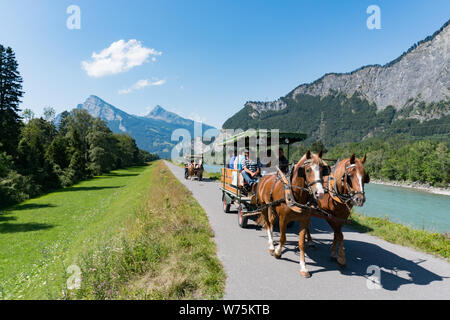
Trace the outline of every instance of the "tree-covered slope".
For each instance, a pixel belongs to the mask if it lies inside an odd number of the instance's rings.
[[[128,114],[120,109],[108,103],[96,96],[91,96],[82,104],[78,105],[78,108],[87,110],[92,116],[100,118],[107,122],[109,128],[116,133],[128,133],[135,139],[139,148],[157,154],[162,157],[170,157],[172,149],[177,143],[171,140],[172,134],[176,129],[186,129],[194,139],[194,129],[195,125],[200,125],[192,120],[183,118],[158,106],[145,117]],[[210,129],[216,129],[213,127],[205,124],[201,124],[203,133]]]
[[[299,95],[294,98],[282,98],[286,105],[284,109],[277,111],[262,111],[257,118],[251,117],[252,107],[248,105],[231,118],[226,121],[223,126],[224,129],[235,129],[240,128],[244,129],[255,128],[278,129],[285,131],[302,132],[308,135],[307,143],[317,140],[323,140],[327,146],[331,146],[343,142],[356,142],[372,136],[386,136],[401,134],[417,137],[424,137],[438,135],[446,135],[450,130],[450,116],[448,115],[426,121],[405,116],[405,112],[397,111],[391,106],[377,112],[377,107],[355,93],[351,98],[339,93],[323,97],[307,95]],[[430,110],[449,109],[449,101],[433,104],[427,104],[414,108],[415,112]]]
[[[223,129],[238,129],[261,128],[300,132],[308,134],[310,142],[321,139],[328,147],[343,142],[360,141],[373,136],[389,136],[398,134],[415,137],[426,137],[437,136],[447,138],[450,132],[450,54],[448,43],[450,39],[450,25],[448,21],[441,29],[413,46],[398,58],[387,64],[366,66],[348,73],[330,73],[309,84],[302,84],[280,99],[268,102],[247,102],[243,108],[224,123]]]

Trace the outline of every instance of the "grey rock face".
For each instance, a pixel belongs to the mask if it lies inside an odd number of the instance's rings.
[[[271,110],[274,111],[278,111],[283,109],[287,106],[285,102],[281,100],[276,100],[278,101],[268,102],[247,102],[246,105],[252,108],[255,111],[250,114],[253,118],[255,118],[262,112]]]
[[[341,74],[328,74],[313,83],[300,85],[288,95],[294,98],[298,95],[327,96],[337,91],[350,96],[357,92],[371,103],[375,103],[378,110],[382,110],[391,104],[397,110],[402,109],[412,98],[417,102],[429,103],[433,102],[446,101],[450,100],[450,26],[448,23],[440,33],[430,40],[422,43],[395,62],[384,66],[367,66],[351,73]],[[254,103],[247,103],[256,111],[250,114],[254,119],[260,111],[277,110],[287,107],[280,99],[274,102]]]
[[[118,120],[122,120],[122,117],[118,113],[119,110],[104,101],[97,96],[91,95],[83,104],[78,107],[86,110],[94,117],[98,117],[108,121]]]
[[[181,117],[173,112],[169,112],[159,105],[157,105],[149,114],[145,116],[146,118],[165,121],[166,122],[174,124],[186,125],[190,125],[192,121]]]

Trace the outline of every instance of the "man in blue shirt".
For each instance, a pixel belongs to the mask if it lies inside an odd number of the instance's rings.
[[[245,157],[242,162],[242,167],[243,169],[242,174],[244,179],[249,185],[251,188],[257,181],[258,183],[258,178],[260,174],[261,163],[260,163],[259,159],[253,160],[250,156],[249,150],[245,150],[244,153]]]

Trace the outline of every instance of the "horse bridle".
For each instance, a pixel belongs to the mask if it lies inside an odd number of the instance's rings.
[[[360,195],[365,195],[365,191],[356,191],[351,188],[348,183],[349,171],[352,168],[356,167],[356,164],[350,164],[345,167],[345,170],[341,180],[343,182],[344,188],[348,193],[347,194],[343,194],[339,192],[337,187],[337,183],[334,183],[334,190],[329,189],[328,187],[329,191],[330,192],[340,200],[350,209],[348,206],[348,202],[353,201],[354,201],[355,196]],[[335,165],[333,171],[333,179],[335,179],[334,177],[334,173],[336,168],[340,161],[338,160]],[[330,178],[329,181],[329,185],[331,181],[331,179]],[[360,187],[363,188],[363,186]]]
[[[357,195],[365,195],[365,192],[363,191],[356,191],[351,188],[350,187],[348,184],[348,179],[349,175],[348,173],[349,169],[354,168],[356,168],[356,164],[350,164],[348,167],[347,165],[344,174],[344,175],[342,178],[344,182],[344,185],[347,190],[349,194],[352,198]],[[363,186],[361,186],[361,189],[363,189]]]
[[[323,185],[323,176],[327,176],[331,173],[331,168],[322,161],[321,160],[320,166],[322,170],[322,175],[320,179],[317,179],[309,183],[304,187],[300,187],[298,186],[292,185],[292,172],[295,167],[295,164],[292,164],[288,174],[290,182],[290,188],[294,188],[308,193],[310,197],[312,196],[313,201],[317,201],[316,200],[312,191],[311,187],[318,183],[322,183]],[[312,162],[312,160],[308,158],[298,169],[297,175],[304,178],[306,183],[305,168],[308,164]]]
[[[312,182],[307,184],[306,186],[310,192],[311,194],[311,190],[310,188],[314,185],[318,183],[322,183],[323,185],[323,176],[328,176],[330,173],[330,168],[327,164],[326,166],[322,160],[320,164],[319,164],[322,169],[322,174],[320,179],[315,180]],[[298,175],[301,176],[305,176],[301,174],[300,173],[300,169],[303,169],[303,172],[307,164],[311,163],[311,160],[306,160],[303,165],[299,167],[299,170]]]

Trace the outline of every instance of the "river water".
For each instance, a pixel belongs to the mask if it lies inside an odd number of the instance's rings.
[[[387,217],[391,221],[399,223],[418,229],[424,229],[430,231],[443,233],[450,232],[450,196],[434,194],[413,189],[375,184],[367,184],[365,188],[366,194],[366,202],[363,207],[354,207],[354,211],[368,216],[381,217]],[[220,166],[205,165],[205,170],[209,172],[220,172]]]

